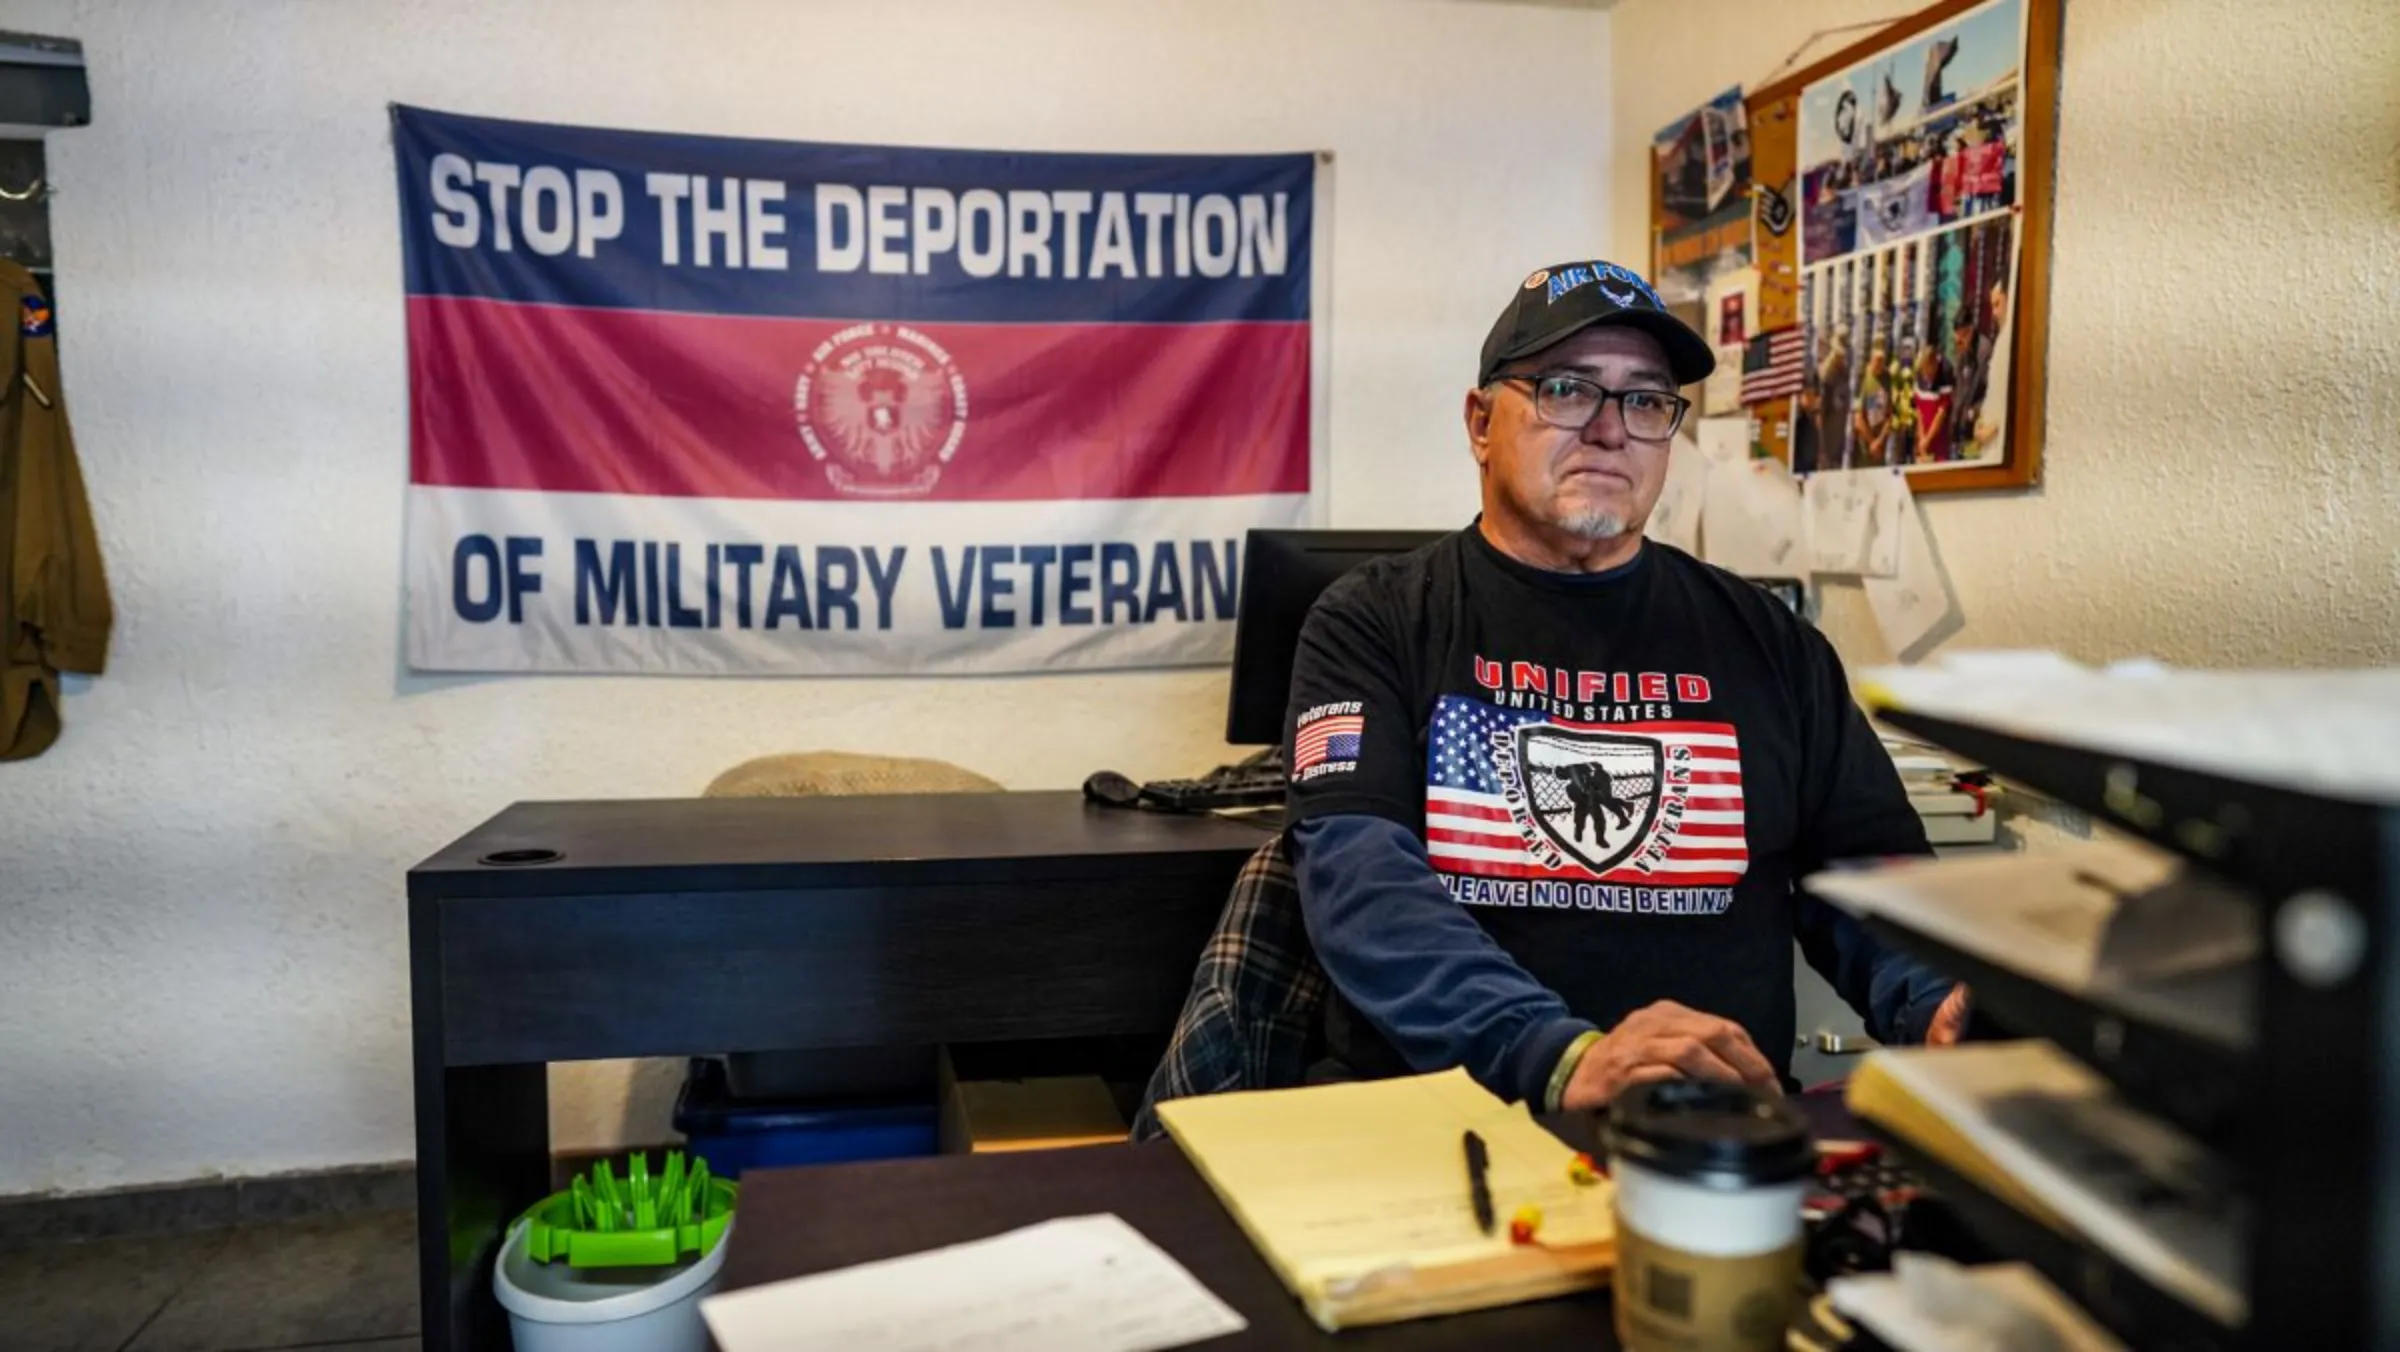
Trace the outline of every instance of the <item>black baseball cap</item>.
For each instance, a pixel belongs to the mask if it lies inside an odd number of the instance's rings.
[[[1622,325],[1650,333],[1665,349],[1671,374],[1679,386],[1701,382],[1716,368],[1715,352],[1699,334],[1668,310],[1650,284],[1629,269],[1602,260],[1553,265],[1530,274],[1497,320],[1483,344],[1477,386],[1490,383],[1506,363],[1542,349],[1584,329],[1598,325]]]

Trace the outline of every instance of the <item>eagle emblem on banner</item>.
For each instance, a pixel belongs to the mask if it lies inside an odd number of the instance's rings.
[[[818,346],[795,386],[794,401],[799,435],[838,493],[866,497],[913,497],[932,490],[963,439],[967,412],[966,383],[947,352],[925,335],[901,324],[875,323],[850,326]]]

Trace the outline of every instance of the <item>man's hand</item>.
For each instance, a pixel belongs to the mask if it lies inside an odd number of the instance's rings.
[[[1773,1068],[1737,1023],[1668,1001],[1659,1001],[1635,1011],[1584,1052],[1561,1096],[1561,1107],[1572,1110],[1604,1108],[1620,1091],[1632,1085],[1679,1077],[1701,1078],[1744,1083],[1770,1094],[1781,1095],[1781,1084]]]
[[[1963,1035],[1969,1016],[1969,988],[1962,983],[1955,986],[1937,1008],[1927,1027],[1924,1044],[1935,1047],[1955,1045]]]

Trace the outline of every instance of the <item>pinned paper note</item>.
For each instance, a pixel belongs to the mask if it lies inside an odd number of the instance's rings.
[[[1649,538],[1697,555],[1700,548],[1700,526],[1709,463],[1693,440],[1680,438],[1671,443],[1665,481],[1643,533]]]
[[[1711,463],[1737,462],[1748,459],[1751,435],[1750,420],[1745,414],[1740,416],[1703,418],[1691,426],[1694,438],[1705,460]]]
[[[1150,1352],[1210,1339],[1247,1328],[1247,1322],[1140,1232],[1113,1214],[1052,1220],[1000,1236],[708,1297],[700,1311],[723,1352],[783,1352],[859,1348],[930,1352],[972,1347],[982,1352],[1050,1352],[1067,1347],[1089,1352]]]
[[[1875,475],[1869,540],[1864,553],[1862,573],[1866,576],[1885,578],[1897,576],[1900,566],[1904,518],[1914,514],[1914,495],[1902,473],[1891,472]]]
[[[1740,268],[1716,274],[1708,283],[1703,297],[1703,316],[1709,342],[1715,350],[1716,367],[1704,384],[1701,401],[1708,415],[1740,414],[1744,348],[1755,331],[1759,274],[1754,268]]]
[[[1800,577],[1805,570],[1801,489],[1783,464],[1772,460],[1712,462],[1708,474],[1702,526],[1706,560],[1735,573],[1750,577]]]
[[[1898,567],[1891,578],[1869,576],[1862,585],[1888,648],[1902,661],[1914,660],[1956,614],[1956,605],[1948,579],[1935,556],[1920,505],[1911,499],[1904,502],[1898,516]]]
[[[1902,516],[1912,498],[1905,480],[1897,470],[1878,468],[1809,474],[1805,483],[1809,569],[1813,573],[1844,574],[1888,578],[1896,575],[1900,564]]]

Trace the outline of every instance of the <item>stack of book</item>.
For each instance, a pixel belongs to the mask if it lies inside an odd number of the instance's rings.
[[[1997,813],[1994,809],[1998,792],[1989,775],[1974,767],[1961,767],[1935,749],[1886,735],[1882,743],[1899,773],[1912,805],[1924,823],[1929,843],[1937,846],[1993,843],[1997,833]]]

